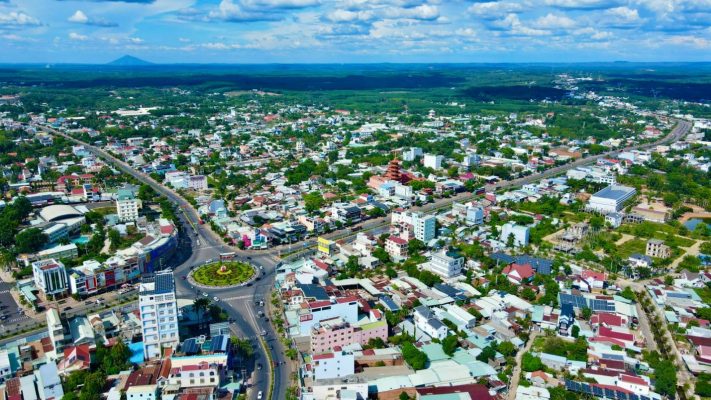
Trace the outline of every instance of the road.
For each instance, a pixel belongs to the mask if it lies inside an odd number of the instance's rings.
[[[211,297],[232,299],[219,302],[236,324],[237,330],[246,337],[255,338],[264,330],[274,346],[270,356],[280,365],[274,368],[275,381],[272,399],[283,399],[289,382],[288,363],[281,364],[285,359],[282,347],[271,324],[256,317],[253,312],[255,299],[262,298],[269,301],[278,260],[275,255],[291,250],[291,246],[278,246],[265,250],[239,250],[224,243],[221,238],[205,225],[200,225],[198,213],[182,196],[105,151],[50,127],[36,124],[36,128],[85,146],[91,152],[142,183],[148,184],[157,192],[166,197],[181,210],[178,214],[181,226],[180,248],[174,268],[179,298],[193,298],[200,295],[181,278],[194,266],[219,257],[219,253],[236,252],[238,260],[247,261],[264,270],[264,276],[257,284],[238,288],[204,290]],[[621,151],[650,148],[657,145],[675,142],[684,136],[692,126],[688,121],[678,120],[677,124],[669,135],[653,143],[633,146],[584,158],[528,176],[487,186],[487,190],[491,191],[519,186],[538,180],[559,175],[570,169],[595,162],[601,158],[608,157]],[[268,371],[273,367],[268,365],[266,355],[262,346],[255,346],[255,360],[262,360],[263,369],[253,369],[255,373],[254,387],[250,392],[250,397],[254,399],[259,390],[267,397],[269,381]],[[464,201],[473,197],[471,193],[461,193],[447,199],[439,199],[436,203],[414,208],[422,211],[431,212],[447,207],[456,201]],[[360,231],[369,231],[383,227],[390,220],[388,216],[359,223]],[[325,236],[332,238],[341,238],[354,235],[352,226]],[[294,249],[313,247],[314,241],[294,245]]]
[[[508,400],[515,400],[516,396],[517,389],[520,379],[522,368],[522,358],[525,353],[529,352],[536,338],[540,333],[540,331],[532,331],[529,336],[528,340],[523,348],[518,351],[515,357],[516,365],[512,373],[509,387],[508,392]]]

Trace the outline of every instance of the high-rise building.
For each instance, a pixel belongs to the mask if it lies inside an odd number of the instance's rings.
[[[50,259],[36,261],[32,263],[33,276],[36,287],[42,291],[47,296],[62,296],[68,292],[68,284],[67,273],[65,267],[61,262],[52,258]]]
[[[426,243],[435,238],[435,233],[436,217],[433,215],[426,215],[419,213],[412,213],[412,223],[414,230],[414,235],[416,239]]]
[[[135,198],[134,192],[130,189],[123,188],[118,190],[116,204],[118,217],[121,222],[135,221],[138,217],[138,213],[141,206],[141,200]]]
[[[442,168],[442,164],[444,160],[444,157],[440,155],[429,154],[425,154],[424,157],[423,163],[425,167],[435,169],[433,170],[438,170]]]
[[[139,306],[142,328],[144,352],[145,359],[152,359],[162,356],[164,348],[170,347],[175,349],[179,343],[178,324],[178,312],[173,273],[169,269],[155,273],[155,275],[143,277],[139,290]]]

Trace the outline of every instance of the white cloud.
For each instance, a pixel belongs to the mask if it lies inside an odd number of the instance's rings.
[[[352,11],[344,9],[336,9],[326,14],[325,17],[328,21],[335,22],[345,22],[366,21],[370,20],[374,18],[374,13],[370,10],[364,10]]]
[[[562,15],[557,15],[551,13],[539,18],[531,23],[537,28],[546,29],[571,29],[577,25],[575,21],[569,17]]]
[[[472,14],[485,19],[494,19],[501,18],[510,13],[515,13],[523,11],[523,7],[521,3],[517,3],[504,1],[487,1],[489,2],[476,3],[468,7],[467,11]]]
[[[510,13],[504,18],[493,22],[489,25],[492,29],[503,31],[511,35],[522,36],[540,36],[551,35],[550,31],[528,27],[523,24],[517,14]]]
[[[438,7],[430,4],[421,4],[421,5],[409,8],[384,8],[383,17],[395,19],[408,18],[420,20],[436,20],[440,15]]]
[[[689,46],[701,49],[711,49],[711,40],[706,39],[706,38],[688,35],[669,36],[665,41],[665,43],[675,45]]]
[[[222,0],[217,9],[212,10],[208,15],[208,19],[217,19],[232,22],[245,22],[256,21],[275,20],[280,18],[274,14],[266,13],[259,13],[245,10],[241,5],[236,3],[231,0]]]
[[[311,7],[316,6],[320,4],[320,0],[242,0],[241,4],[245,7],[258,9],[263,8],[297,9]]]
[[[39,20],[23,12],[12,11],[8,13],[0,13],[0,26],[4,25],[11,26],[36,26],[41,25]]]
[[[608,26],[619,28],[631,28],[637,26],[642,22],[638,10],[626,7],[616,7],[604,11],[601,23]]]
[[[77,10],[73,15],[68,18],[69,23],[70,22],[81,23],[87,23],[89,20],[88,16],[82,11],[81,10]]]
[[[549,6],[561,8],[572,9],[604,9],[614,7],[619,5],[624,2],[620,0],[545,0],[545,4]]]
[[[70,40],[79,41],[85,41],[89,39],[89,37],[85,35],[80,34],[75,32],[70,32],[68,35],[68,36]]]

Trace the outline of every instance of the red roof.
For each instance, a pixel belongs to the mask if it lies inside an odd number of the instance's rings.
[[[334,354],[332,353],[324,353],[322,354],[318,354],[313,356],[312,359],[314,360],[329,359],[334,358]]]
[[[449,386],[437,387],[419,388],[415,389],[420,396],[427,395],[439,395],[461,393],[468,393],[471,399],[484,400],[493,400],[495,397],[490,394],[489,390],[486,386],[478,384],[465,384],[467,385]]]
[[[623,322],[622,317],[614,314],[608,313],[596,313],[591,317],[590,322],[592,324],[602,324],[610,326],[623,326]]]
[[[631,375],[623,374],[620,375],[621,380],[627,382],[635,384],[640,385],[648,386],[648,384],[645,380],[640,377]]]
[[[405,240],[397,236],[391,236],[387,239],[397,244],[398,245],[407,245],[408,242]]]
[[[533,269],[530,264],[518,264],[514,263],[504,268],[503,274],[511,276],[515,272],[521,280],[530,279],[535,273]]]
[[[582,278],[585,279],[591,278],[598,281],[605,281],[606,279],[606,274],[602,272],[598,272],[590,270],[584,270],[581,275]]]
[[[628,333],[613,331],[613,330],[602,325],[599,329],[598,334],[601,336],[605,336],[625,341],[629,341],[634,342],[635,339],[633,334]]]

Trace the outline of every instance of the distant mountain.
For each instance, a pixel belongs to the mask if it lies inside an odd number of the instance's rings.
[[[125,55],[113,61],[106,64],[112,66],[144,66],[153,65],[153,63],[143,60],[133,56]]]

